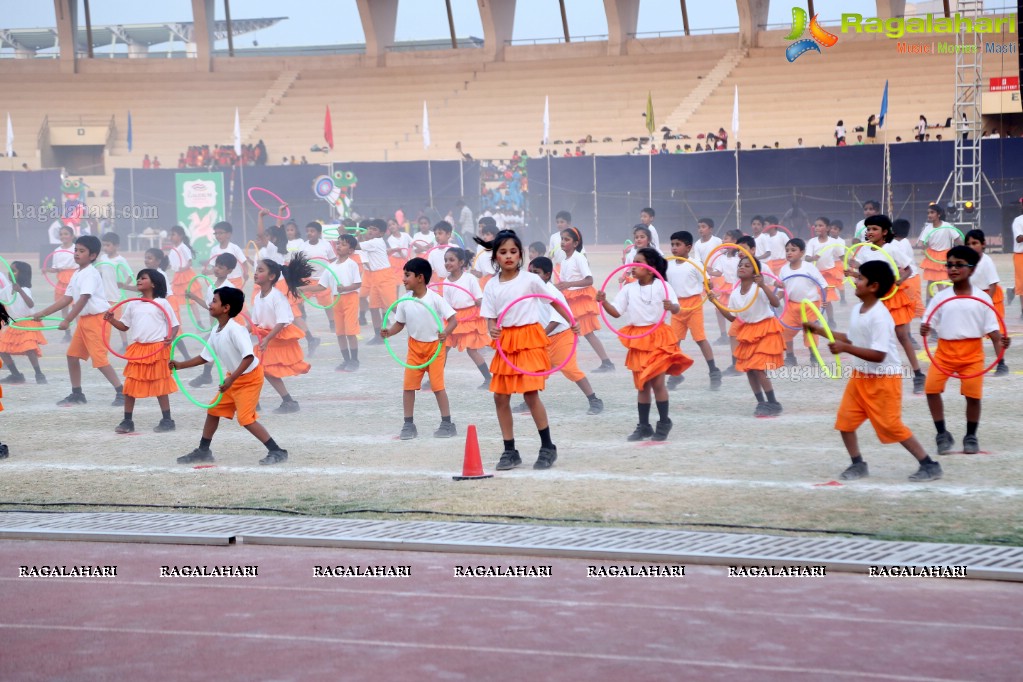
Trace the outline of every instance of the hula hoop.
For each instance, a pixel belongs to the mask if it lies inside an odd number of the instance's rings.
[[[930,248],[927,242],[937,230],[944,229],[952,229],[956,231],[965,245],[966,240],[965,236],[959,228],[953,225],[945,223],[937,227],[933,227],[932,231],[928,234],[927,238],[921,240],[925,248],[925,257],[935,263],[941,265],[945,265],[948,260],[938,260],[929,255],[926,251]]]
[[[465,247],[465,242],[461,235],[456,231],[452,230],[452,236],[456,237],[458,239],[459,243],[459,247],[464,249]]]
[[[804,323],[808,322],[807,309],[808,307],[813,310],[816,317],[822,328],[829,343],[835,343],[835,338],[825,317],[817,306],[810,299],[803,299],[800,304],[801,314],[801,318]],[[834,357],[836,362],[834,374],[823,360],[816,342],[815,334],[809,333],[809,342],[812,353],[827,377],[834,379],[840,378],[841,374],[841,360],[839,356]]]
[[[697,261],[684,257],[670,255],[665,257],[666,260],[677,260],[677,261],[689,263],[698,269],[704,277],[705,281],[707,281],[706,272],[706,268]],[[703,306],[707,299],[708,293],[705,286],[703,292],[703,297],[697,305],[692,307],[680,307],[680,311],[684,311],[695,310]]]
[[[783,225],[779,224],[773,224],[763,227],[765,231],[773,228],[777,228],[782,230],[788,235],[791,240],[794,236],[790,229]]]
[[[69,253],[74,254],[74,251],[66,249],[56,249],[48,254],[44,259],[42,267],[43,274],[45,279],[52,287],[57,288],[58,283],[51,280],[47,271],[47,264],[51,263],[53,256],[57,253]],[[77,269],[77,265],[75,268],[60,268],[63,269]]]
[[[308,298],[300,288],[299,293],[306,303],[315,308],[323,310],[329,310],[335,307],[341,298],[342,294],[336,294],[333,301],[330,305],[321,305]],[[337,276],[332,269],[328,260],[321,257],[313,257],[308,259],[309,261],[316,260],[320,260],[326,263],[325,271],[330,272],[335,284],[335,289],[340,282]]]
[[[207,333],[213,330],[213,322],[207,329],[200,324],[193,309],[192,301],[187,301],[186,305],[191,319],[196,328],[203,333]],[[215,280],[207,275],[201,274],[196,275],[190,280],[186,286],[186,294],[191,291],[193,283],[198,279],[203,279],[207,281],[212,289],[215,284]]]
[[[192,267],[192,259],[187,260],[183,257],[183,253],[180,248],[180,246],[175,246],[171,245],[162,247],[162,249],[169,252],[173,251],[179,260],[179,266],[183,269],[187,269]],[[171,263],[168,255],[168,262],[171,264],[169,269],[173,271],[173,263]],[[193,252],[193,259],[195,254]]]
[[[656,269],[644,263],[638,263],[634,262],[620,266],[611,272],[605,280],[599,291],[604,292],[614,275],[623,270],[638,267],[642,267],[649,270],[662,282],[665,292],[665,299],[671,299],[671,292],[667,282]],[[601,316],[605,323],[611,331],[620,337],[626,339],[640,339],[650,335],[663,323],[669,310],[665,309],[657,323],[653,324],[649,330],[641,334],[635,335],[624,334],[610,324],[603,305],[598,305]]]
[[[324,227],[322,230],[322,236],[327,239],[331,239],[335,240],[340,237],[340,226],[331,226],[329,227]]]
[[[17,322],[34,321],[34,317],[26,317],[13,320],[8,326],[9,328],[14,329],[32,331],[50,331],[59,330],[59,325],[45,325],[41,327],[21,327],[16,325]],[[64,318],[59,316],[47,316],[42,318],[42,320],[58,320],[63,321]]]
[[[883,302],[893,297],[899,289],[898,283],[901,279],[901,275],[897,264],[891,254],[886,251],[882,248],[870,242],[864,242],[860,244],[848,247],[846,251],[846,255],[843,261],[843,270],[848,270],[849,258],[863,246],[868,246],[880,252],[886,256],[894,271],[896,283],[894,283],[891,291],[885,296],[878,299]]]
[[[388,317],[392,310],[400,303],[411,300],[419,303],[427,309],[437,323],[439,334],[443,331],[444,326],[437,312],[423,300],[413,296],[406,296],[398,299],[386,309],[381,325],[381,329],[387,328]],[[444,345],[442,341],[438,339],[437,343],[437,347],[433,355],[427,362],[415,366],[409,365],[403,361],[396,355],[391,347],[388,336],[384,338],[384,342],[385,348],[391,357],[400,365],[409,370],[417,370],[425,368],[432,364],[438,357]]]
[[[115,271],[115,283],[119,285],[125,283],[133,284],[135,282],[135,278],[130,268],[123,263],[117,262],[106,261],[104,262],[97,262],[93,264],[98,268],[100,266],[105,266],[114,267]],[[121,293],[118,303],[124,302],[127,297],[128,290],[117,287]],[[123,282],[117,280],[117,275],[122,272],[127,272],[128,278],[131,281]]]
[[[190,333],[183,333],[176,337],[172,343],[170,349],[170,356],[173,358],[174,351],[179,343],[187,338],[192,338],[200,342],[210,353],[218,373],[219,378],[218,386],[224,383],[225,377],[222,365],[220,361],[209,342],[201,336]],[[206,404],[200,402],[192,396],[187,389],[186,384],[180,378],[177,368],[173,368],[172,374],[181,392],[189,402],[202,409],[210,409],[219,404],[224,394],[218,390],[217,396],[212,403]]]
[[[724,248],[735,249],[743,253],[753,266],[756,275],[761,275],[761,270],[756,260],[745,247],[738,244],[732,244],[723,242],[711,250],[707,255],[707,263],[712,262],[712,257],[715,252]],[[747,305],[739,309],[730,309],[718,302],[716,298],[711,300],[715,305],[722,310],[734,315],[744,312],[750,308],[754,304],[761,288],[757,286],[752,297]],[[704,273],[706,289],[711,290],[711,284],[706,271]]]
[[[416,244],[426,244],[426,250],[427,254],[433,245],[429,242],[425,240],[421,239],[416,239],[411,242],[409,246],[412,250],[414,252],[418,254],[425,250],[415,247]]]
[[[130,357],[113,350],[108,340],[107,327],[112,326],[110,322],[105,319],[103,321],[103,332],[101,332],[101,338],[106,349],[113,355],[119,358],[127,360],[138,360],[150,358],[162,352],[163,346],[158,347],[155,351],[147,355],[136,357]],[[154,305],[163,313],[167,323],[167,337],[170,338],[173,327],[168,312],[154,300],[138,297],[121,301],[110,308],[108,312],[112,312],[121,306],[131,302],[140,301]]]
[[[848,252],[851,247],[847,246],[843,243],[832,243],[826,245],[818,251],[816,252],[817,260],[818,261],[814,261],[814,266],[820,259],[820,255],[826,251],[830,249],[837,248],[841,248],[844,252]]]
[[[476,300],[471,291],[456,284],[445,281],[442,283],[435,283],[428,285],[428,288],[439,290],[446,286],[459,290],[467,294],[473,302],[473,306],[476,310],[475,314],[469,317],[463,318],[456,318],[458,322],[467,322],[472,321],[480,317],[480,312],[479,307],[475,305],[475,300]],[[442,297],[443,299],[443,291],[438,291]]]
[[[936,295],[935,288],[936,285],[942,285],[951,286],[953,283],[949,280],[941,280],[932,282],[928,286],[928,291],[930,296],[933,297]]]
[[[12,288],[16,283],[16,277],[11,266],[7,260],[0,255],[0,262],[2,262],[8,272],[9,278]],[[7,306],[11,306],[17,299],[19,293],[12,291],[12,298],[8,301],[0,301],[0,305]]]
[[[267,211],[267,214],[279,220],[287,220],[291,215],[290,208],[283,199],[269,190],[261,187],[249,187],[247,194],[249,199],[258,209]],[[260,205],[253,197],[253,192],[260,191],[265,193],[277,200],[279,206],[283,206],[286,212],[279,215],[272,212]]]
[[[579,338],[578,334],[573,334],[573,348],[560,365],[545,372],[533,372],[521,369],[511,362],[501,345],[500,335],[496,340],[495,347],[501,358],[513,369],[520,373],[528,376],[543,377],[549,376],[561,370],[574,356],[576,352]],[[497,318],[497,327],[501,328],[503,319],[512,306],[527,299],[534,298],[546,299],[553,302],[559,299],[543,294],[527,294],[509,303]],[[568,321],[570,326],[575,326],[576,320],[569,307],[565,306],[570,317]]]
[[[350,230],[353,231],[357,234],[362,234],[368,231],[367,228],[356,226],[346,226],[345,229],[346,231]]]
[[[774,279],[777,284],[776,289],[780,287],[783,292],[783,300],[781,301],[780,312],[774,312],[775,316],[781,323],[781,317],[784,313],[786,307],[789,302],[789,296],[782,280],[770,272],[766,272],[761,275]],[[783,324],[783,325],[790,329],[794,329]]]
[[[949,372],[936,363],[928,343],[929,334],[923,337],[923,345],[927,356],[932,365],[945,375],[953,379],[967,380],[982,376],[995,368],[1004,357],[1007,348],[1003,345],[995,360],[991,364],[981,371],[970,375],[962,375],[955,372]],[[930,325],[934,315],[941,306],[953,300],[970,299],[980,302],[992,310],[998,322],[1003,337],[1009,335],[1003,318],[991,303],[977,297],[971,296],[952,296],[938,303],[931,312],[923,324]]]
[[[254,265],[252,266],[254,267],[258,264],[259,248],[258,244],[253,240],[249,240],[244,247],[243,252],[245,256],[247,261],[251,260]],[[250,257],[249,254],[249,246],[251,245],[255,247],[255,255]]]
[[[820,286],[819,282],[809,275],[801,273],[795,273],[779,280],[784,288],[784,281],[797,277],[801,277],[809,279],[816,285],[820,292],[822,302],[826,302],[826,293],[824,288]],[[781,318],[783,316],[778,316],[779,322],[785,327],[791,330],[799,331],[802,327],[793,327],[786,324]],[[788,293],[786,289],[785,294],[785,306],[786,308],[789,301]]]

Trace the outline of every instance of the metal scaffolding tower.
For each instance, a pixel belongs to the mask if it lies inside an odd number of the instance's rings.
[[[955,95],[953,117],[955,135],[952,203],[959,220],[955,221],[964,232],[981,225],[981,184],[982,180],[981,151],[982,123],[980,107],[982,92],[983,35],[975,31],[959,30],[956,40],[957,46],[955,64]],[[958,0],[958,14],[970,24],[983,14],[983,0]]]

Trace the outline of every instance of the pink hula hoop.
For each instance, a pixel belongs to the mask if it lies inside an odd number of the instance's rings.
[[[501,358],[513,369],[522,374],[529,376],[544,377],[549,376],[561,370],[574,356],[576,352],[578,344],[578,335],[573,333],[573,346],[571,351],[564,361],[559,365],[546,372],[533,372],[524,370],[514,365],[507,356],[501,345],[500,335],[496,340],[495,346]],[[503,319],[510,309],[516,304],[527,299],[536,298],[546,299],[553,302],[559,300],[554,297],[543,294],[527,294],[509,303],[501,313],[497,320],[497,327],[501,328]],[[575,326],[576,321],[567,305],[566,310],[570,313],[569,326]]]
[[[116,357],[130,361],[146,359],[161,353],[164,347],[157,348],[154,352],[147,355],[132,358],[114,351],[110,344],[106,330],[107,327],[112,326],[108,320],[103,319],[104,330],[101,334],[101,339],[104,345],[109,352]],[[170,338],[173,327],[167,311],[154,300],[140,297],[126,299],[118,303],[108,310],[112,312],[121,306],[127,303],[139,301],[145,302],[154,305],[162,312],[167,323],[167,337]]]
[[[1007,348],[1003,345],[995,360],[981,372],[968,375],[962,375],[955,372],[949,372],[936,363],[931,351],[928,341],[929,334],[923,337],[923,344],[926,354],[932,365],[942,373],[951,378],[965,380],[976,378],[990,372],[1004,357]],[[993,311],[998,322],[1003,337],[1008,336],[1007,328],[1003,318],[993,305],[975,296],[953,296],[937,304],[925,321],[929,326],[934,315],[941,306],[953,300],[964,299],[971,299],[985,305]]]
[[[247,195],[249,199],[258,209],[267,211],[270,216],[280,220],[287,220],[291,215],[290,208],[283,199],[268,189],[254,186],[249,188]],[[272,213],[257,202],[253,197],[253,192],[260,191],[265,193],[277,200],[279,206],[283,206],[286,212],[280,215]]]
[[[472,304],[476,311],[474,315],[464,318],[455,318],[459,322],[470,322],[480,317],[480,312],[479,307],[475,305],[475,300],[476,300],[471,291],[456,284],[445,281],[429,284],[427,288],[436,289],[443,299],[442,287],[451,287],[460,290],[469,296],[473,303]]]
[[[661,281],[664,286],[665,294],[665,299],[670,299],[671,297],[668,285],[666,281],[656,269],[644,263],[638,263],[634,262],[620,266],[611,272],[605,280],[601,287],[600,291],[604,293],[607,286],[615,274],[628,268],[641,267],[648,269]],[[605,323],[612,332],[622,338],[629,339],[637,339],[644,338],[654,332],[657,328],[663,324],[668,312],[666,308],[661,317],[658,322],[651,326],[649,330],[641,334],[635,335],[624,334],[614,327],[609,320],[604,309],[603,305],[598,305],[600,314]]]
[[[50,279],[49,274],[46,269],[48,264],[52,262],[54,254],[59,253],[71,253],[73,256],[75,251],[66,249],[56,249],[48,254],[44,259],[42,268],[44,277],[49,284],[56,289],[58,283]],[[77,269],[77,265],[73,268],[66,268],[69,269]]]

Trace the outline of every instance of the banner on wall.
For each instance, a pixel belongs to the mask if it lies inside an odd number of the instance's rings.
[[[213,226],[224,219],[225,214],[224,199],[224,180],[223,173],[175,173],[178,224],[184,226],[191,242],[197,262],[204,263],[209,257],[209,253],[215,242],[213,234]]]

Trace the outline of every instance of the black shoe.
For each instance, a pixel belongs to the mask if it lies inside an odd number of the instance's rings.
[[[682,374],[677,376],[669,376],[666,382],[666,386],[668,390],[673,390],[686,380]]]
[[[338,372],[344,372],[348,371],[348,367],[350,363],[350,360],[345,360],[340,364],[336,366],[335,371]]]
[[[115,429],[115,433],[122,434],[132,433],[136,431],[132,420],[124,419],[119,424]]]
[[[177,458],[177,463],[182,464],[188,464],[210,462],[215,461],[212,451],[208,449],[195,448],[191,453]]]
[[[540,448],[538,458],[534,464],[532,469],[541,470],[550,469],[556,460],[557,458],[557,448],[553,446],[549,448]]]
[[[943,472],[940,463],[932,461],[928,464],[921,463],[919,470],[908,477],[910,481],[918,482],[938,480],[942,478]]]
[[[45,376],[41,371],[35,375],[35,380],[37,385],[48,384],[48,382]]]
[[[786,354],[784,361],[784,366],[798,366],[798,362],[795,356],[790,354]]]
[[[604,404],[602,400],[598,398],[595,398],[589,401],[589,407],[587,411],[587,415],[596,415],[602,412],[604,408]]]
[[[649,424],[637,424],[635,431],[625,439],[632,442],[646,440],[654,435],[654,428]]]
[[[0,443],[0,459],[5,459],[9,457],[9,449],[7,445]]]
[[[528,406],[524,401],[518,405],[512,408],[511,410],[513,414],[527,414],[531,411]]]
[[[973,435],[966,435],[963,440],[963,450],[964,454],[977,454],[980,452],[979,439],[975,434]]]
[[[74,393],[74,392],[69,395],[55,404],[62,407],[71,406],[77,404],[86,404],[87,401],[83,393]]]
[[[954,445],[955,440],[951,433],[946,431],[936,435],[937,455],[948,455]]]
[[[174,419],[162,418],[158,424],[154,429],[154,432],[159,433],[173,431],[177,428]]]
[[[778,402],[774,401],[774,402],[769,401],[764,403],[765,409],[764,416],[777,416],[781,414],[783,410],[782,405]]]
[[[519,466],[522,462],[518,450],[504,450],[496,467],[497,470],[509,470]]]
[[[914,374],[913,379],[913,394],[922,394],[924,391],[926,376],[922,374]]]
[[[1015,288],[1008,288],[1005,293],[1006,295],[1006,304],[1009,305],[1012,303],[1016,295]]]
[[[297,402],[298,401],[291,400],[287,401],[283,401],[279,407],[272,411],[276,414],[284,414],[297,412],[301,409]]]
[[[489,391],[491,379],[488,377],[483,380],[482,383],[478,386],[478,390],[482,390]]]
[[[719,390],[722,384],[722,373],[720,369],[715,369],[709,371],[710,383],[710,390]]]
[[[205,372],[189,381],[189,386],[194,387],[200,387],[214,382],[210,373],[205,373]]]
[[[350,360],[347,364],[345,372],[354,372],[359,370],[360,366],[360,361],[356,360]]]
[[[736,369],[735,365],[731,365],[723,372],[723,376],[741,376],[745,373]]]
[[[994,376],[1005,376],[1009,374],[1009,369],[1003,361],[998,364],[994,372]]]
[[[0,384],[24,384],[26,380],[24,375],[20,373],[15,373],[13,372],[6,377],[0,379]]]
[[[114,400],[111,402],[111,406],[117,407],[124,406],[124,396],[122,391],[116,391]]]
[[[384,340],[381,336],[377,335],[372,339],[365,344],[369,346],[384,345]]]
[[[867,464],[864,460],[856,464],[852,464],[839,476],[843,480],[855,480],[868,477],[869,473]]]
[[[365,326],[368,324],[365,316],[365,312],[359,315],[359,317],[358,322],[360,326]]]
[[[615,366],[612,361],[608,360],[603,360],[600,366],[592,371],[592,373],[611,373],[615,371]]]
[[[288,451],[279,449],[270,451],[268,453],[265,457],[259,460],[259,464],[264,465],[269,465],[281,463],[287,461],[288,457]]]
[[[408,440],[416,438],[418,434],[415,424],[411,422],[405,422],[403,425],[399,435],[399,440]]]
[[[442,421],[438,429],[434,431],[434,438],[449,438],[457,436],[456,427],[452,421]]]
[[[665,421],[657,421],[654,434],[651,438],[652,441],[665,441],[673,425],[672,421],[669,419]]]
[[[317,337],[311,337],[307,339],[307,353],[308,357],[313,357],[317,348],[318,348],[322,341]]]
[[[754,417],[761,417],[768,416],[767,407],[766,408],[767,402],[758,402],[755,408],[754,413]]]

